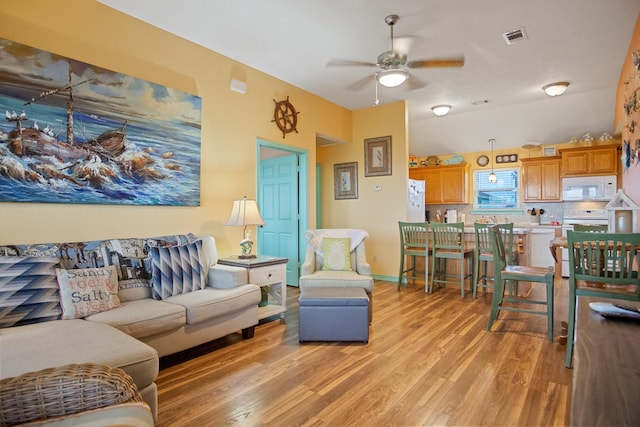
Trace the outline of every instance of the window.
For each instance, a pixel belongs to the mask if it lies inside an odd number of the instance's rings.
[[[518,188],[519,184],[519,169],[502,169],[494,171],[497,177],[497,183],[489,183],[489,177],[490,171],[474,171],[474,195],[473,208],[481,210],[497,210],[519,209],[520,205]]]

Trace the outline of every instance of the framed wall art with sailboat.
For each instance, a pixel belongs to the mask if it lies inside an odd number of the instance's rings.
[[[98,67],[4,39],[0,39],[0,114],[4,110],[5,120],[0,120],[0,202],[34,202],[102,204],[199,206],[200,199],[201,98],[178,90]]]

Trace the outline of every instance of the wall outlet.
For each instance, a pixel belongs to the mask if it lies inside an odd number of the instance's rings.
[[[382,186],[380,185],[375,185],[374,187],[374,191],[376,191],[377,192],[382,190]]]

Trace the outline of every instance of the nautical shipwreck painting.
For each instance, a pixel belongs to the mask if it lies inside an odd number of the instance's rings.
[[[65,203],[198,206],[200,198],[200,158],[201,98],[163,86],[77,61],[0,38],[0,113],[6,116],[0,123],[0,202],[42,202]]]

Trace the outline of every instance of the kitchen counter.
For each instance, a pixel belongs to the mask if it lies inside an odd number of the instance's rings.
[[[514,223],[514,234],[536,233],[538,231],[546,232],[549,230],[556,230],[561,229],[561,225],[540,224],[518,223]],[[469,224],[465,224],[464,233],[474,233],[475,229],[473,223]],[[492,225],[491,223],[487,225]]]

